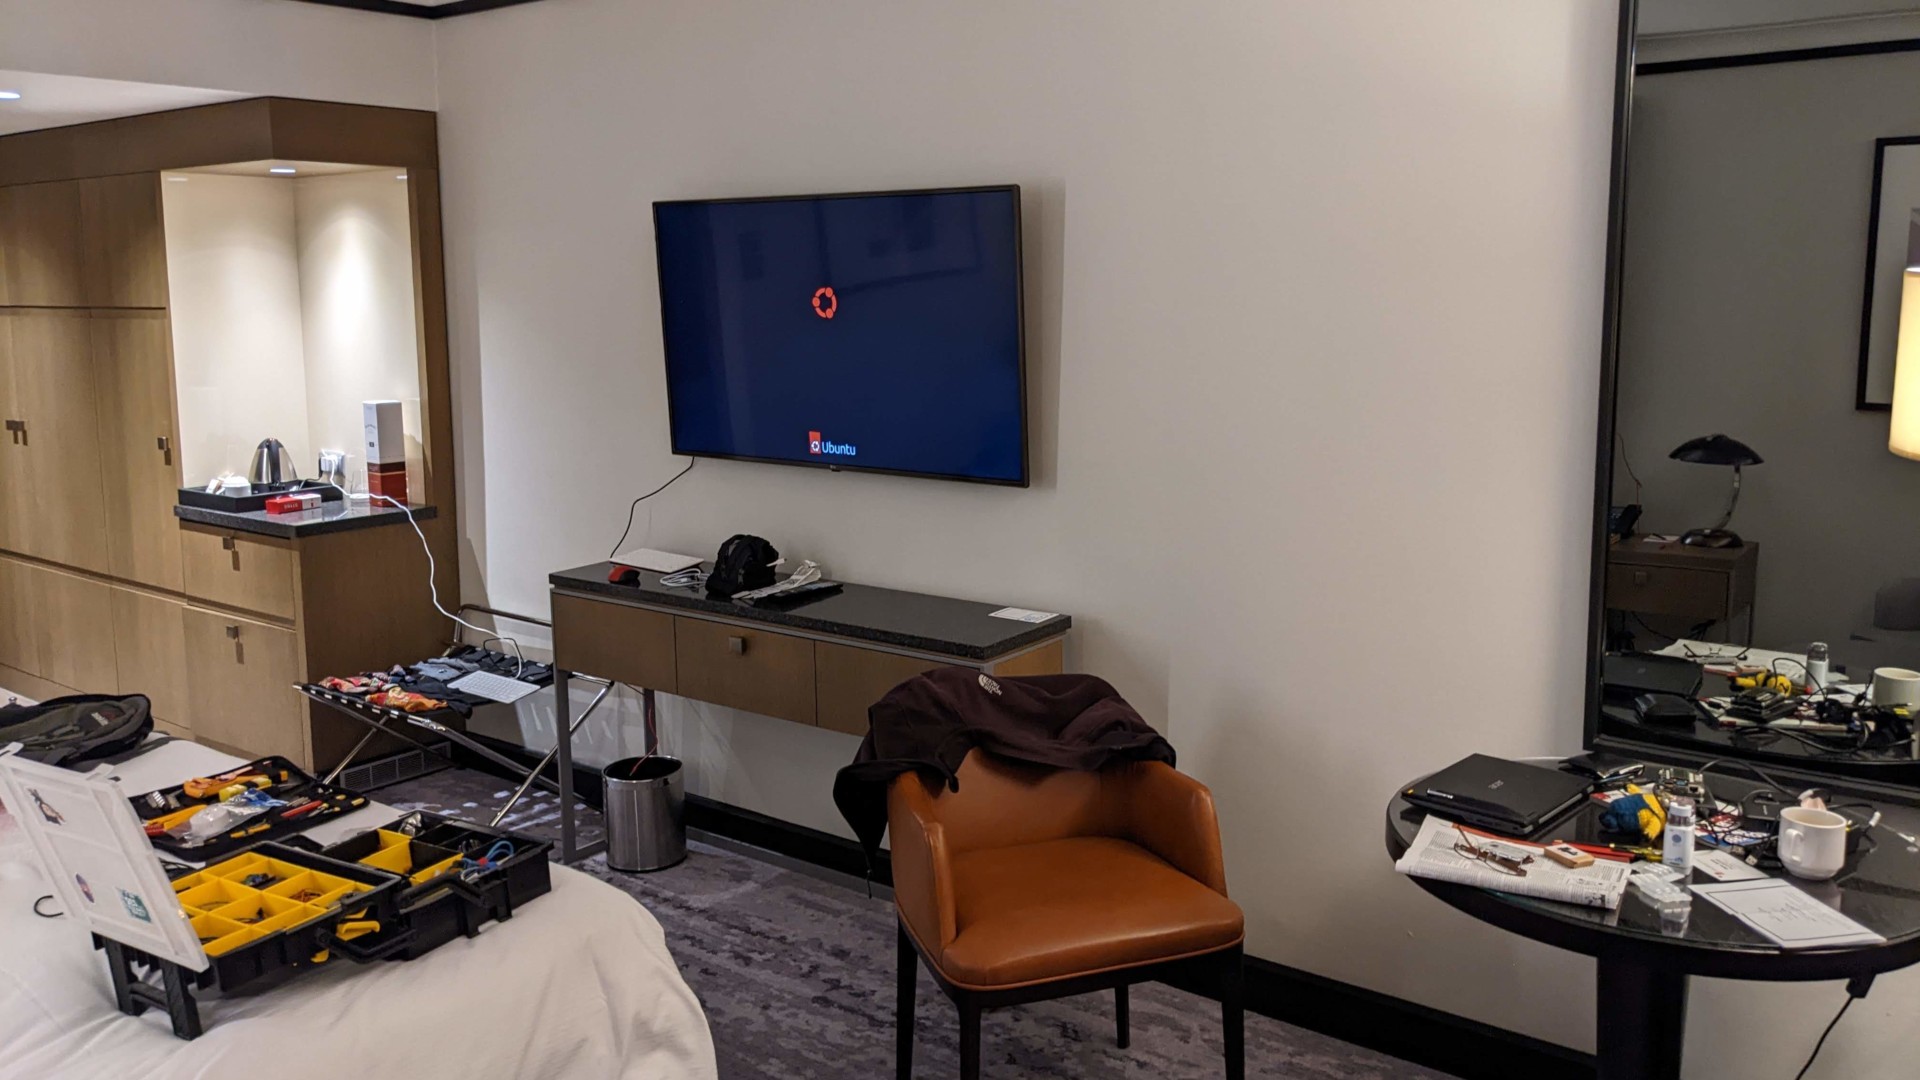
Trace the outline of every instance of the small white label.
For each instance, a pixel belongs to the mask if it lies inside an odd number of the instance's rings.
[[[1058,613],[1047,612],[1013,607],[1006,607],[990,613],[991,617],[1036,624],[1041,623],[1056,617]]]
[[[1694,867],[1707,876],[1722,882],[1752,880],[1768,877],[1766,873],[1725,851],[1712,849],[1703,849],[1695,852]]]

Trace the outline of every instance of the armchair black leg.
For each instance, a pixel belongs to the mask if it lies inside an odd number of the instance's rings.
[[[1129,988],[1125,984],[1115,988],[1115,1012],[1117,1044],[1120,1049],[1127,1049],[1130,1045],[1130,1017]]]
[[[1242,948],[1236,947],[1220,955],[1220,994],[1222,1005],[1223,1038],[1226,1080],[1244,1080],[1244,1010],[1243,1001]]]
[[[918,966],[918,957],[915,947],[904,926],[900,924],[897,935],[896,1075],[898,1080],[910,1080],[912,1070]]]
[[[981,1064],[981,1007],[970,995],[959,1000],[961,1080],[979,1080]]]

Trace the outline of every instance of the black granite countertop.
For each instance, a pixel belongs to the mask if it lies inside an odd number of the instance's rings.
[[[703,590],[661,586],[658,574],[640,570],[638,585],[611,584],[607,579],[612,563],[599,563],[550,574],[551,587],[617,600],[684,609],[692,612],[865,641],[972,661],[989,661],[1060,634],[1071,627],[1071,617],[1060,614],[1035,624],[990,615],[1006,606],[847,583],[840,592],[803,601],[786,608],[758,607],[710,596]]]
[[[243,532],[287,539],[294,539],[398,524],[405,527],[407,517],[402,511],[388,504],[375,504],[368,500],[321,503],[320,508],[285,514],[271,514],[264,511],[233,512],[177,504],[173,511],[180,520]],[[434,506],[411,506],[415,520],[430,520],[438,514]]]

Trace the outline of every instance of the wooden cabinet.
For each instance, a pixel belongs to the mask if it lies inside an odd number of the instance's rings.
[[[220,744],[251,755],[281,754],[299,762],[309,762],[304,700],[290,689],[301,678],[302,668],[295,632],[233,615],[190,606],[183,609],[184,642],[187,676],[187,708],[195,738]]]
[[[81,282],[84,304],[96,308],[165,308],[168,298],[164,235],[158,173],[138,173],[86,179],[78,182],[79,231],[81,254]]]
[[[816,722],[818,726],[845,733],[864,736],[868,730],[868,708],[891,689],[913,676],[947,665],[946,661],[881,652],[875,650],[826,642],[814,642],[817,709]]]
[[[164,312],[100,312],[91,322],[94,365],[99,393],[98,416],[109,569],[113,576],[175,591],[182,588],[180,529],[172,511],[180,484],[168,321]]]
[[[0,187],[0,246],[8,249],[4,266],[7,303],[17,306],[46,307],[77,307],[85,304],[81,265],[80,212],[80,183],[74,180]]]
[[[676,694],[809,725],[814,723],[816,714],[813,641],[745,626],[675,616]]]
[[[52,568],[28,564],[32,600],[31,628],[40,665],[34,674],[84,693],[112,693],[118,686],[113,623],[112,588],[103,582]]]
[[[40,671],[39,650],[35,633],[33,613],[36,601],[32,587],[33,567],[23,562],[0,555],[0,665],[29,673]]]
[[[111,599],[112,622],[118,693],[144,693],[150,700],[154,717],[171,725],[179,733],[192,731],[187,696],[184,604],[173,598],[122,587],[113,587]]]
[[[82,312],[14,311],[8,316],[14,403],[20,424],[19,445],[8,443],[6,450],[21,452],[25,465],[25,492],[30,507],[19,527],[24,533],[19,551],[54,562],[98,572],[107,572],[106,514],[103,495],[96,384],[91,351],[91,320]]]
[[[0,314],[0,421],[4,421],[4,429],[0,431],[0,551],[26,551],[30,506],[28,449],[15,384],[11,329],[12,319]]]
[[[178,532],[184,590],[190,598],[291,620],[296,610],[296,560],[291,542],[220,530],[198,525],[182,525]]]
[[[674,618],[663,613],[556,594],[552,603],[553,636],[556,662],[567,669],[665,692],[676,691]]]

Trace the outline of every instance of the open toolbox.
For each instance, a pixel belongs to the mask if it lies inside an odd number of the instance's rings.
[[[179,859],[204,863],[255,843],[280,839],[367,804],[366,797],[320,782],[283,757],[268,756],[213,776],[196,778],[185,783],[132,797],[131,801],[155,847]],[[190,829],[201,814],[226,806],[223,815],[251,800],[281,804],[240,820],[208,837],[179,836],[169,830]]]
[[[473,937],[486,922],[510,919],[519,906],[550,891],[551,879],[548,857],[552,842],[416,811],[380,829],[360,834],[322,850],[327,857],[401,875],[406,881],[397,895],[395,919],[364,943],[398,959],[413,959],[460,936]]]
[[[303,970],[342,956],[359,963],[370,963],[404,951],[411,939],[397,924],[399,897],[407,882],[402,875],[368,865],[336,859],[298,847],[267,842],[171,880],[179,916],[189,924],[209,964],[197,972],[94,934],[95,945],[107,951],[110,971],[122,1010],[137,1014],[146,1003],[168,1007],[177,1036],[193,1039],[202,1029],[192,991],[217,988],[223,994],[264,991]],[[140,968],[160,973],[165,997],[141,979]]]

